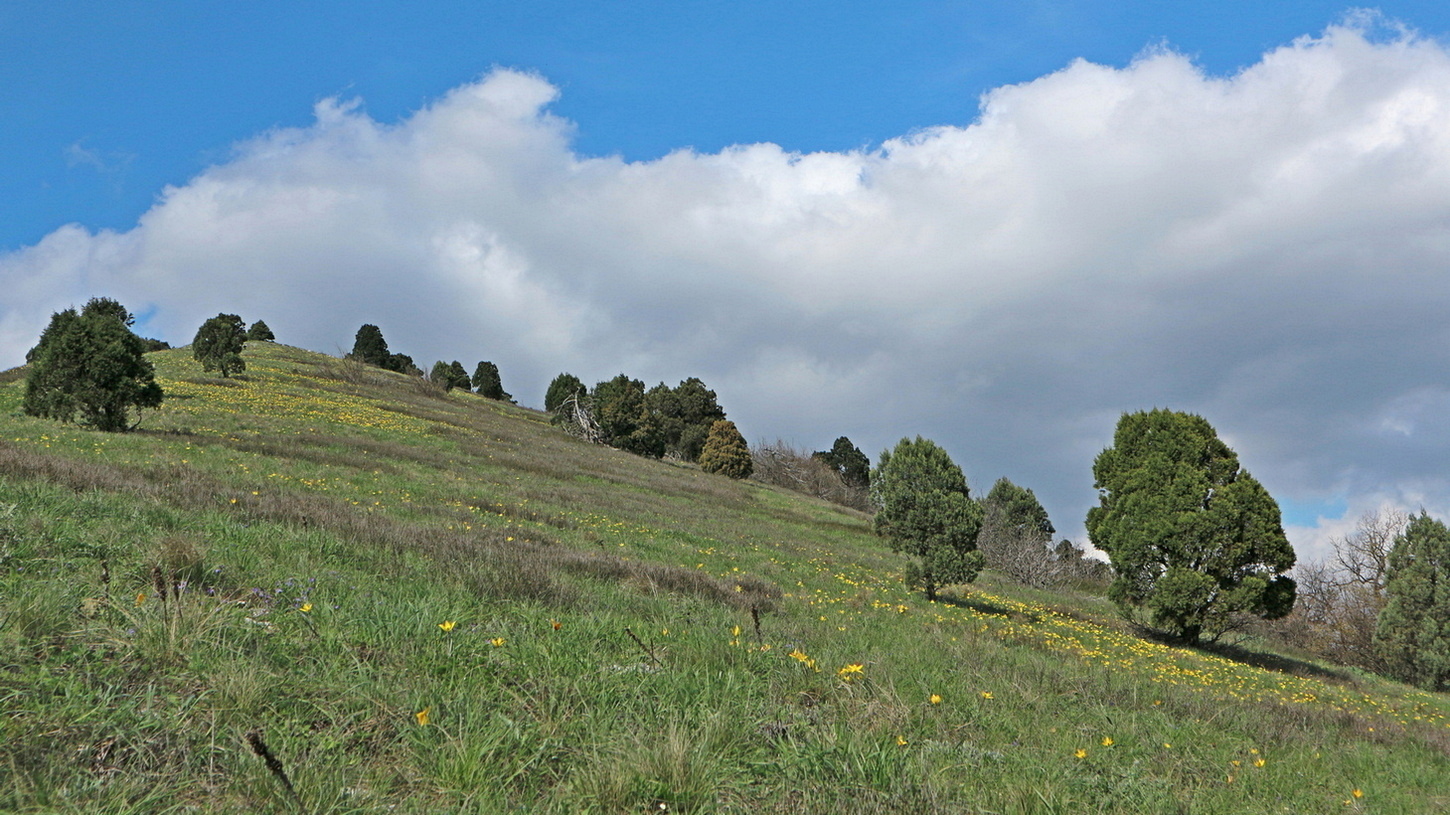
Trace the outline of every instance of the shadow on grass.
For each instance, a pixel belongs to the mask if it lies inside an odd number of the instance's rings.
[[[1161,632],[1134,626],[1136,633],[1144,639],[1166,645],[1187,648],[1260,669],[1301,677],[1317,679],[1338,684],[1356,684],[1354,677],[1348,672],[1335,670],[1303,660],[1279,654],[1252,650],[1236,644],[1205,642],[1190,645]]]
[[[949,592],[940,592],[937,596],[936,602],[945,605],[964,608],[968,608],[983,614],[1003,616],[1008,618],[1025,616],[1035,622],[1039,620],[1033,615],[1022,615],[1005,606],[995,604],[970,595],[964,596]]]

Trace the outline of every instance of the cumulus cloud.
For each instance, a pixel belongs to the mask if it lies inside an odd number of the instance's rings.
[[[821,447],[845,433],[873,454],[902,436],[923,433],[945,443],[981,490],[1002,474],[1037,490],[1061,529],[1076,532],[1093,497],[1090,467],[1122,411],[1164,406],[1205,414],[1286,507],[1358,509],[1385,501],[1450,507],[1450,436],[1439,421],[1450,398],[1450,280],[1450,56],[1441,45],[1403,32],[1386,36],[1352,22],[1277,49],[1234,76],[1210,76],[1171,49],[1150,50],[1122,69],[1078,61],[1053,74],[985,94],[976,121],[921,130],[863,151],[793,155],[772,144],[741,145],[708,155],[683,149],[649,162],[579,155],[571,146],[575,125],[548,112],[559,91],[541,76],[498,69],[395,124],[377,123],[354,103],[323,101],[309,127],[271,131],[237,146],[233,157],[163,195],[131,231],[94,233],[72,225],[0,260],[0,364],[18,363],[52,311],[104,293],[152,315],[149,333],[184,343],[205,318],[223,310],[266,320],[284,341],[328,352],[348,348],[360,323],[379,323],[392,346],[419,359],[495,360],[509,390],[536,404],[551,376],[565,369],[593,382],[623,371],[652,382],[701,375],[748,434]],[[1312,551],[1341,519],[1295,519],[1295,542]]]

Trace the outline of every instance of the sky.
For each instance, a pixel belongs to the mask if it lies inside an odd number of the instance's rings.
[[[184,345],[204,320],[222,311],[268,322],[280,341],[332,354],[347,351],[359,324],[379,324],[391,347],[419,360],[494,361],[520,403],[538,407],[550,379],[566,370],[591,383],[624,372],[649,384],[702,377],[749,440],[823,450],[845,434],[873,458],[902,437],[927,436],[948,449],[979,493],[1002,475],[1037,492],[1062,534],[1084,541],[1082,518],[1096,499],[1090,467],[1123,412],[1163,407],[1203,414],[1278,500],[1300,558],[1316,558],[1364,512],[1388,505],[1450,518],[1450,177],[1450,5],[1390,2],[1368,9],[1321,2],[616,2],[31,2],[0,5],[0,368],[19,364],[53,311],[109,295],[139,313],[141,333]]]

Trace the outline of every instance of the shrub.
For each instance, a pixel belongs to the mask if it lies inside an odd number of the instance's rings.
[[[733,422],[721,419],[713,423],[699,458],[699,464],[706,472],[722,474],[735,479],[742,479],[748,477],[752,470],[751,454],[745,441]]]
[[[258,320],[249,327],[246,334],[246,341],[263,341],[268,342],[275,341],[275,335],[264,321]]]
[[[892,451],[883,451],[879,464],[871,476],[873,499],[879,509],[874,519],[877,533],[887,537],[893,550],[916,557],[905,576],[910,587],[924,589],[927,599],[935,601],[938,587],[973,581],[983,565],[983,555],[976,550],[976,539],[982,523],[983,507],[971,500],[968,485],[961,470],[941,447],[919,436],[914,441],[903,438]]]

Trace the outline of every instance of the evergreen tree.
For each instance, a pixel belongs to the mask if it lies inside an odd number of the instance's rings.
[[[699,465],[705,472],[722,474],[734,479],[744,479],[752,473],[753,463],[747,443],[732,421],[721,419],[713,423],[699,456]]]
[[[473,376],[472,381],[475,391],[480,395],[486,398],[504,401],[511,401],[513,397],[502,388],[500,373],[496,365],[489,361],[480,361]]]
[[[1038,536],[1047,544],[1056,531],[1047,514],[1031,489],[1018,486],[1004,477],[997,480],[984,500],[984,504],[995,504],[1002,508],[1005,522],[1014,529]]]
[[[442,386],[446,390],[451,391],[455,384],[452,366],[448,363],[440,360],[435,362],[430,371],[427,377],[429,381]]]
[[[583,398],[589,391],[579,378],[567,372],[558,375],[551,382],[546,392],[544,403],[545,410],[552,413],[560,409],[570,397]]]
[[[264,321],[258,320],[249,327],[246,334],[246,341],[261,341],[270,342],[275,341],[275,335]]]
[[[918,436],[914,441],[903,438],[892,451],[883,451],[878,466],[870,475],[874,503],[879,507],[874,522],[877,533],[888,538],[893,551],[916,557],[905,578],[911,587],[924,589],[927,599],[935,601],[939,587],[973,581],[983,565],[983,555],[976,550],[976,539],[982,523],[982,507],[972,499],[964,474],[947,453],[933,442]]]
[[[204,371],[219,370],[223,378],[245,370],[245,361],[240,357],[247,335],[244,323],[239,316],[232,314],[220,314],[209,319],[200,327],[193,340],[192,345],[194,358],[201,363]]]
[[[371,324],[365,324],[360,327],[355,336],[355,342],[350,356],[365,363],[390,369],[391,356],[387,344],[378,326]]]
[[[1378,618],[1373,639],[1375,650],[1393,677],[1433,692],[1450,690],[1450,531],[1442,522],[1430,518],[1422,511],[1395,540],[1390,552],[1385,605]]]
[[[665,438],[659,420],[646,410],[645,389],[642,381],[631,379],[622,373],[613,379],[598,383],[590,394],[591,405],[604,443],[625,451],[655,458],[661,458],[665,451]]]
[[[840,476],[845,483],[851,486],[864,489],[869,487],[870,473],[870,460],[861,450],[851,443],[848,437],[842,436],[837,439],[829,451],[814,452],[813,457],[826,463]]]
[[[416,364],[411,356],[401,353],[389,353],[386,363],[382,367],[395,372],[421,377],[424,373]]]
[[[726,418],[726,413],[718,403],[717,395],[698,378],[692,377],[682,381],[671,392],[672,399],[667,402],[673,411],[666,434],[666,445],[668,451],[686,461],[697,461],[702,452],[708,436],[715,423]]]
[[[154,378],[154,367],[145,357],[146,344],[128,328],[129,314],[114,301],[102,298],[90,301],[79,315],[72,308],[55,314],[36,345],[27,355],[29,367],[22,407],[27,414],[66,422],[79,421],[98,430],[116,432],[131,429],[131,408],[159,408],[164,394]]]
[[[1258,481],[1241,469],[1236,455],[1201,416],[1157,409],[1121,416],[1112,445],[1097,457],[1093,470],[1101,504],[1089,510],[1086,525],[1091,541],[1110,556],[1116,576],[1108,596],[1130,617],[1145,615],[1147,623],[1189,644],[1224,631],[1241,614],[1276,619],[1292,611],[1296,583],[1282,573],[1294,566],[1295,554],[1283,532],[1278,505]]]
[[[450,363],[449,370],[450,379],[453,388],[459,389],[465,392],[471,392],[471,382],[465,368],[459,361],[456,360]]]

